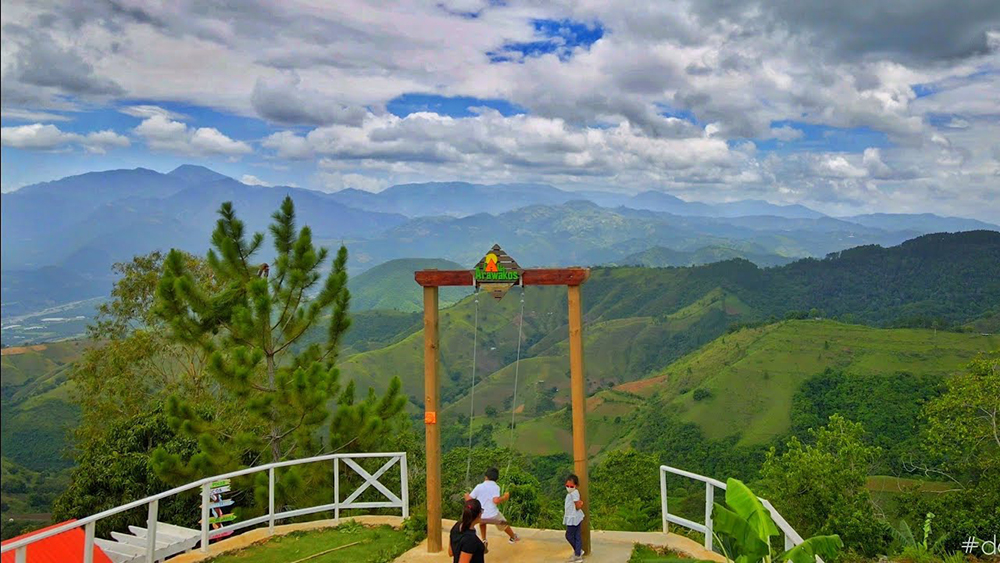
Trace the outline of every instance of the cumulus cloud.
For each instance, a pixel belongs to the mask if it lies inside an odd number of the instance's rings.
[[[81,147],[92,153],[102,154],[110,149],[130,146],[129,139],[110,130],[106,130],[82,134],[63,132],[56,125],[36,123],[29,125],[2,127],[2,145],[18,149],[51,151],[65,148],[72,145]]]
[[[2,117],[8,120],[42,122],[43,121],[47,122],[56,121],[71,121],[72,117],[49,112],[29,110],[18,108],[5,108],[2,109]]]
[[[784,126],[771,128],[771,136],[778,140],[788,142],[800,139],[804,136],[804,132],[802,130],[786,125]]]
[[[162,117],[173,120],[178,120],[187,119],[188,116],[154,105],[130,105],[119,108],[118,111],[126,115],[145,119],[156,116]]]
[[[122,95],[125,91],[119,84],[110,78],[97,74],[92,64],[84,59],[79,53],[68,48],[60,47],[56,40],[48,34],[15,26],[5,25],[3,30],[13,32],[12,37],[20,45],[11,74],[24,84],[43,87],[50,87],[62,92],[79,95]]]
[[[343,175],[361,173],[380,178],[525,180],[635,190],[656,187],[707,199],[752,196],[831,206],[881,204],[913,208],[918,193],[939,205],[938,194],[950,195],[956,208],[978,210],[988,187],[995,188],[997,164],[992,155],[1000,112],[1000,2],[971,0],[958,9],[948,0],[916,0],[889,7],[861,0],[849,0],[835,10],[816,2],[723,1],[501,3],[475,0],[390,5],[356,0],[312,5],[250,1],[220,5],[192,1],[120,5],[57,1],[4,6],[3,106],[25,112],[80,108],[81,99],[149,100],[149,105],[126,105],[119,110],[144,120],[135,131],[152,148],[186,154],[249,155],[250,145],[152,104],[178,102],[261,120],[285,130],[266,129],[259,144],[270,161],[322,159],[332,162],[317,173],[338,174],[322,186],[344,185]],[[501,100],[524,109],[527,115],[505,117],[488,110],[470,117],[449,117],[423,111],[400,118],[387,113],[392,100],[407,92]],[[837,150],[806,138],[799,123],[884,135],[886,141]],[[552,28],[601,25],[604,36],[583,48]],[[781,140],[796,154],[768,155],[747,140]],[[903,180],[922,186],[905,190]]]
[[[232,139],[214,128],[208,127],[195,128],[178,121],[174,121],[162,115],[154,115],[146,119],[133,131],[145,140],[146,144],[153,150],[171,152],[184,155],[198,156],[209,155],[219,155],[235,157],[252,152],[251,147],[245,142]]]
[[[274,185],[253,175],[248,174],[244,174],[240,180],[243,184],[258,186],[270,187]]]
[[[251,102],[256,112],[266,120],[285,125],[327,125],[335,123],[358,126],[363,121],[366,111],[359,106],[349,107],[337,103],[321,93],[301,86],[297,74],[273,83],[260,79],[256,82],[251,97]]]
[[[463,176],[502,172],[521,172],[582,177],[606,177],[620,174],[626,169],[633,174],[644,174],[656,179],[693,178],[699,181],[724,174],[743,157],[730,150],[725,140],[703,135],[685,138],[661,138],[649,135],[625,121],[614,127],[578,129],[563,120],[522,115],[508,116],[490,110],[471,117],[455,118],[427,112],[414,113],[402,118],[391,114],[369,115],[361,127],[333,126],[317,128],[302,136],[286,131],[269,137],[262,144],[279,155],[320,155],[330,161],[345,161],[371,167],[396,168],[404,164],[411,170],[436,168],[462,171]]]

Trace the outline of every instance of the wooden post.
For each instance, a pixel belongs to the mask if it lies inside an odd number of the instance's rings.
[[[586,415],[585,411],[586,393],[583,352],[581,285],[569,285],[568,290],[568,307],[572,413],[574,469],[580,481],[579,489],[583,503],[583,510],[586,516],[582,524],[583,549],[586,554],[591,554],[590,514],[589,505],[588,453],[586,443]]]
[[[427,544],[429,553],[437,553],[442,550],[441,471],[440,428],[438,424],[439,392],[439,313],[438,286],[425,286],[423,290],[424,296],[424,350],[425,396],[426,474],[427,496],[427,521],[428,533]]]

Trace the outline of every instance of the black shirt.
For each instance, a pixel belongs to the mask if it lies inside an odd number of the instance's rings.
[[[484,563],[485,546],[478,537],[474,528],[461,533],[460,528],[461,523],[457,522],[450,531],[450,543],[453,554],[453,563],[459,563],[461,552],[472,553],[471,563]]]

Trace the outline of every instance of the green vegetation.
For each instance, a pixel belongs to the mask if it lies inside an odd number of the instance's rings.
[[[692,560],[673,551],[662,547],[636,544],[628,563],[661,563],[688,562]]]
[[[317,451],[317,432],[330,416],[327,405],[334,397],[338,407],[330,423],[331,449],[340,449],[361,437],[375,441],[387,421],[402,410],[405,399],[399,396],[399,378],[393,378],[385,396],[355,403],[353,385],[341,391],[336,363],[341,339],[348,327],[347,250],[342,245],[325,280],[319,271],[327,257],[327,249],[314,247],[308,225],[296,232],[295,211],[291,198],[286,196],[269,229],[276,254],[272,267],[253,261],[265,238],[260,232],[248,239],[231,203],[223,203],[207,260],[211,281],[198,281],[179,251],[168,254],[157,289],[155,314],[167,325],[173,343],[204,351],[208,374],[217,382],[211,404],[237,405],[236,418],[198,411],[199,404],[184,396],[172,395],[166,407],[173,429],[198,442],[200,453],[188,457],[160,448],[153,455],[159,472],[179,481],[249,465],[245,460],[277,461]],[[312,327],[324,320],[328,314],[326,339],[294,351],[289,348]],[[309,300],[302,300],[305,293],[318,290]],[[280,485],[294,484],[296,479],[288,479]]]
[[[352,278],[348,284],[352,297],[352,307],[355,311],[378,310],[406,312],[423,311],[423,299],[422,288],[414,282],[414,271],[426,269],[453,270],[469,269],[470,265],[463,266],[451,261],[438,259],[395,259],[376,266]],[[440,289],[439,294],[440,307],[451,306],[470,292],[468,288],[450,287]]]
[[[153,411],[110,422],[105,438],[90,441],[88,447],[79,452],[69,485],[62,492],[53,505],[53,518],[57,521],[83,517],[161,492],[170,488],[155,472],[151,458],[155,449],[163,449],[173,454],[191,456],[197,452],[196,441],[178,435],[170,426],[160,407]],[[197,528],[200,502],[198,490],[188,494],[171,497],[159,502],[159,516],[162,521]],[[98,521],[96,530],[99,536],[108,537],[110,532],[127,530],[127,525],[144,525],[147,515],[143,509],[127,512]]]
[[[881,453],[880,449],[864,445],[862,438],[864,430],[861,424],[848,421],[839,415],[832,415],[827,426],[808,431],[809,443],[805,445],[794,435],[785,446],[783,453],[779,454],[772,447],[761,470],[761,494],[770,500],[782,515],[795,525],[798,532],[804,536],[838,534],[847,548],[872,556],[883,552],[889,540],[889,528],[875,516],[875,506],[866,485],[866,478]]]
[[[335,527],[309,532],[294,532],[259,543],[239,551],[210,559],[210,563],[241,563],[249,561],[256,563],[292,563],[308,558],[309,563],[389,563],[416,544],[414,536],[406,530],[397,530],[388,525],[374,526],[362,526],[352,519]]]
[[[781,534],[769,512],[747,486],[737,479],[729,478],[727,482],[725,497],[726,507],[716,502],[712,513],[716,538],[722,539],[720,548],[727,560],[749,563],[778,561],[796,563],[815,563],[817,557],[831,559],[838,556],[843,543],[837,535],[826,535],[809,537],[802,543],[786,551],[774,551],[773,539]]]
[[[885,431],[885,424],[875,424],[876,419],[889,416],[870,412],[879,406],[879,400],[905,400],[901,406],[912,420],[922,401],[936,394],[938,387],[980,352],[1000,347],[1000,337],[915,329],[877,329],[822,320],[784,321],[726,335],[695,353],[684,357],[650,380],[649,386],[634,385],[640,395],[651,398],[661,411],[674,412],[678,421],[694,423],[709,439],[724,439],[739,435],[740,445],[764,444],[791,431],[800,432],[845,407],[846,395],[867,385],[868,398],[855,396],[851,412],[873,424],[873,430]],[[697,401],[693,394],[701,388],[712,394]],[[822,375],[828,368],[837,371]]]

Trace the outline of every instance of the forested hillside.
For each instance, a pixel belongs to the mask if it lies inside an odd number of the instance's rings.
[[[963,324],[990,314],[1000,299],[1000,232],[980,231],[967,233],[928,235],[891,248],[859,247],[820,260],[806,259],[782,267],[762,269],[742,259],[689,268],[595,268],[582,289],[589,361],[591,385],[617,384],[638,379],[722,335],[732,324],[764,322],[768,319],[822,317],[877,326],[915,325],[944,327]],[[523,355],[535,376],[558,388],[568,380],[563,340],[567,338],[565,292],[553,288],[531,287],[524,289],[525,305]],[[348,357],[343,364],[344,374],[383,390],[392,374],[400,374],[407,393],[418,406],[422,396],[422,332],[419,326],[391,346]],[[480,303],[478,378],[486,385],[509,378],[516,348],[519,289],[497,304],[487,298]],[[461,388],[471,373],[475,303],[469,296],[441,315],[442,396],[447,404],[467,391]]]

